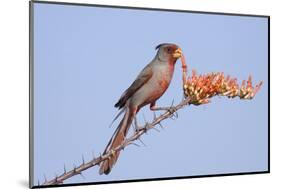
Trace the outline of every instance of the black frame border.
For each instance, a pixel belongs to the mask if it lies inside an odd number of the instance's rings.
[[[185,179],[196,178],[206,178],[215,177],[230,176],[247,175],[266,174],[270,173],[270,15],[242,14],[236,13],[214,12],[185,10],[175,9],[165,9],[159,8],[141,7],[125,6],[93,4],[83,3],[57,2],[53,1],[49,1],[31,0],[29,3],[29,188],[45,188],[62,187],[75,186],[94,185],[103,184],[126,183],[139,182],[150,181],[173,180]],[[167,177],[157,178],[135,179],[127,180],[105,181],[96,182],[76,183],[58,185],[38,186],[33,186],[34,180],[34,121],[33,123],[34,117],[34,56],[34,6],[33,8],[34,3],[43,4],[65,5],[70,6],[79,6],[92,7],[109,8],[126,9],[151,11],[174,12],[186,13],[203,14],[232,16],[253,17],[258,17],[267,18],[268,26],[268,91],[268,170],[264,171],[246,172],[229,173],[217,174],[204,175],[184,176]]]

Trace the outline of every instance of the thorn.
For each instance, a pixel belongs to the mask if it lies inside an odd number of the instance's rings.
[[[44,173],[45,184],[47,181],[47,179],[45,174]]]
[[[64,174],[66,174],[66,167],[64,163]]]
[[[95,164],[99,166],[100,166],[102,158],[101,156],[94,158],[92,164],[95,165]]]
[[[176,112],[173,113],[175,118],[178,118],[178,112],[174,111]]]
[[[154,116],[153,120],[156,120],[157,116],[156,117],[156,113],[157,112],[153,111],[153,115],[154,113],[153,118]]]
[[[84,166],[85,162],[84,157],[82,153],[82,163]]]
[[[177,112],[173,112],[170,117],[170,119],[174,120],[178,118],[178,113]]]
[[[132,144],[138,147],[142,147],[141,146],[133,142],[130,142],[130,144]]]
[[[55,181],[57,184],[58,181],[58,177],[56,173],[55,175]]]
[[[38,186],[40,186],[40,183],[38,178]]]
[[[80,172],[79,175],[84,179],[86,179],[84,175]]]
[[[75,169],[77,169],[75,164],[73,164],[73,168],[74,166],[73,171],[76,175],[77,174],[77,170]]]
[[[145,117],[144,112],[142,115],[145,123],[147,123],[147,121]]]
[[[152,127],[150,123],[146,123],[145,128],[146,132],[147,131],[153,127],[153,125]]]
[[[102,158],[102,154],[100,153],[99,153],[99,158],[98,156],[99,160],[103,159]],[[100,160],[100,163],[99,164],[102,162]]]
[[[95,160],[95,155],[93,149],[92,152],[92,159]]]
[[[158,123],[160,127],[164,130],[165,129],[161,123],[160,121],[159,123]]]
[[[139,138],[138,139],[144,146],[148,146]]]
[[[156,128],[157,127],[152,127],[152,129],[157,130],[155,131],[159,132],[161,131]]]

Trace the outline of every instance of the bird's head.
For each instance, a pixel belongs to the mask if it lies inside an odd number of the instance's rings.
[[[156,56],[162,61],[171,62],[171,61],[175,63],[177,59],[181,57],[182,55],[182,51],[179,46],[175,45],[176,44],[166,43],[161,43],[163,44],[159,44],[156,48],[156,50],[158,49],[157,55]]]

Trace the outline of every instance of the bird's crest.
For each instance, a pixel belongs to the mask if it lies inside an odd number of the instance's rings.
[[[155,47],[155,50],[159,49],[161,46],[168,45],[175,45],[171,43],[162,43],[158,45]]]

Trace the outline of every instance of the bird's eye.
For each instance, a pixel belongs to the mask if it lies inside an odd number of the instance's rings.
[[[167,48],[167,52],[170,53],[171,53],[171,48]]]

